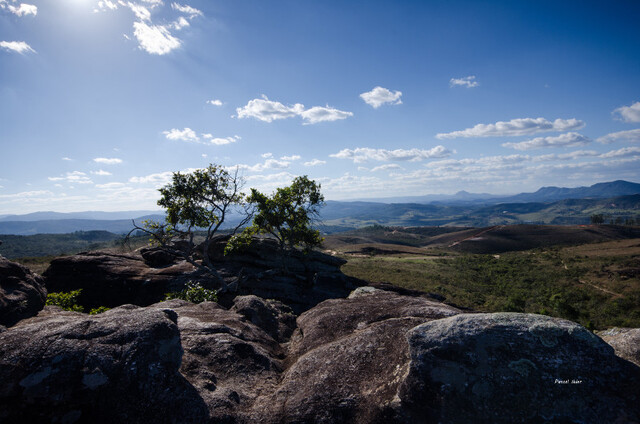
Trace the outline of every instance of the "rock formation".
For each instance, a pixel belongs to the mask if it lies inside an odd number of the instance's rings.
[[[617,355],[640,366],[640,328],[614,328],[598,333],[598,334],[602,339],[613,347]]]
[[[12,262],[1,256],[0,257],[0,326],[10,327],[19,321],[36,315],[44,306],[46,300],[47,292],[42,278],[25,267],[19,264]]]
[[[285,305],[253,296],[238,296],[230,309],[208,302],[197,305],[175,299],[145,307],[125,305],[94,317],[48,307],[36,317],[24,320],[0,334],[0,421],[92,422],[325,423],[439,423],[637,422],[640,418],[640,368],[614,355],[613,348],[576,323],[538,315],[512,313],[470,314],[421,296],[410,296],[362,286],[345,299],[326,300],[302,314],[295,320]]]

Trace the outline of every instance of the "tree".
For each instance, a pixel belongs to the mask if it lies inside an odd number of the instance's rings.
[[[302,247],[307,250],[322,243],[322,238],[319,231],[312,228],[312,224],[316,221],[319,215],[319,210],[324,204],[324,197],[320,191],[321,186],[306,176],[295,177],[290,187],[279,188],[270,197],[252,188],[248,201],[256,207],[252,225],[244,230],[242,234],[233,238],[229,246],[231,249],[250,242],[251,234],[268,234],[274,237],[278,242],[282,258],[282,267],[286,272],[286,261],[291,251],[297,247]]]
[[[592,224],[597,224],[595,225],[603,224],[605,219],[603,214],[593,214],[595,215],[591,215],[590,219]]]
[[[134,224],[134,228],[127,236],[138,230],[150,235],[155,243],[165,251],[175,256],[181,257],[202,271],[223,282],[210,260],[208,253],[212,239],[233,210],[240,208],[243,214],[242,218],[232,231],[234,233],[251,219],[245,195],[241,192],[243,181],[236,173],[231,174],[219,165],[212,164],[207,168],[184,174],[179,172],[173,173],[172,182],[160,189],[161,197],[156,204],[166,209],[166,222],[145,221],[142,226]],[[196,248],[194,241],[196,229],[205,232],[205,238],[202,244],[202,263],[195,258]],[[226,291],[226,285],[223,284],[222,291]]]

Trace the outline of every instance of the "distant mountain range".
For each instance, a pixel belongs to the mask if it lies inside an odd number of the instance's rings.
[[[511,196],[495,196],[488,194],[475,194],[462,191],[450,196],[441,195],[391,198],[375,201],[327,201],[325,207],[321,209],[322,229],[326,232],[335,232],[374,224],[406,226],[441,226],[445,225],[478,226],[524,223],[567,224],[584,224],[589,222],[590,216],[597,213],[606,215],[610,221],[617,218],[621,221],[640,218],[640,184],[624,181],[614,181],[576,188],[544,187],[533,193],[523,193]],[[147,211],[103,212],[92,211],[73,213],[40,212],[24,215],[12,215],[0,217],[0,234],[27,235],[50,233],[54,234],[100,230],[119,234],[126,233],[132,229],[131,218],[140,224],[144,219],[163,220],[163,212]]]
[[[437,203],[446,204],[475,203],[493,203],[548,202],[569,199],[602,198],[640,194],[640,184],[621,180],[611,182],[598,183],[588,187],[567,188],[555,187],[543,187],[533,193],[522,193],[514,195],[496,195],[485,193],[470,193],[466,191],[460,191],[452,195],[431,195],[382,198],[358,199],[360,201],[382,203],[418,203],[422,204]]]

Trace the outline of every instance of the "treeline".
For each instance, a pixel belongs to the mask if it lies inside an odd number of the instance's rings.
[[[2,243],[0,246],[0,255],[10,259],[25,257],[35,257],[56,255],[73,254],[81,251],[92,250],[108,247],[115,247],[120,245],[123,240],[123,236],[105,231],[78,231],[73,233],[63,234],[39,234],[27,236],[7,235],[0,235],[0,240]]]

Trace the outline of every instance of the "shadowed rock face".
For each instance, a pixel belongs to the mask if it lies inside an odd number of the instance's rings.
[[[66,292],[78,289],[83,289],[78,301],[86,308],[96,308],[100,306],[115,307],[125,304],[133,304],[145,306],[155,303],[163,299],[165,293],[172,291],[179,291],[189,279],[189,275],[194,272],[194,267],[183,261],[161,268],[151,268],[139,254],[116,254],[104,252],[85,252],[76,255],[54,259],[49,267],[43,274],[46,280],[46,285],[49,292]]]
[[[126,305],[93,317],[50,307],[0,334],[0,421],[112,422],[295,423],[536,423],[547,422],[564,423],[637,422],[640,415],[640,368],[615,356],[612,348],[582,327],[568,321],[530,314],[468,314],[420,296],[409,296],[363,286],[346,299],[326,300],[298,317],[294,325],[286,306],[254,296],[238,296],[230,310],[211,301],[196,305],[176,299],[142,308]]]
[[[186,422],[199,423],[207,418],[207,408],[197,392],[178,371],[183,352],[176,320],[176,313],[170,310],[138,308],[128,305],[95,316],[63,311],[55,307],[48,307],[36,317],[23,321],[0,335],[0,422],[97,422],[102,423],[125,422]]]
[[[166,292],[181,291],[189,280],[200,282],[205,288],[219,288],[219,284],[210,277],[197,271],[195,267],[156,248],[150,248],[127,254],[116,254],[105,252],[87,252],[53,260],[43,275],[49,292],[69,291],[83,289],[78,302],[87,308],[95,308],[101,306],[114,307],[124,304],[147,306],[163,300]],[[229,237],[219,237],[214,240],[209,251],[217,271],[227,284],[235,283],[241,276],[241,281],[237,290],[220,296],[220,303],[230,307],[236,295],[254,295],[267,299],[274,299],[285,302],[297,315],[327,299],[344,297],[364,282],[344,275],[340,270],[343,260],[318,252],[305,255],[300,252],[294,252],[287,262],[289,273],[277,273],[281,266],[280,256],[275,241],[267,239],[256,239],[253,245],[242,253],[224,256],[223,251]]]
[[[42,278],[25,267],[19,264],[9,261],[0,255],[0,325],[8,327],[13,325],[23,319],[34,316],[44,307],[47,294]]]
[[[430,421],[443,423],[474,422],[509,423],[518,422],[636,422],[640,416],[639,399],[640,369],[614,355],[611,347],[587,330],[573,322],[537,315],[509,313],[466,314],[422,324],[407,332],[410,356],[409,372],[399,392],[404,414],[412,422]]]
[[[636,328],[613,328],[599,333],[599,335],[602,339],[613,347],[617,355],[640,366],[640,329]]]

